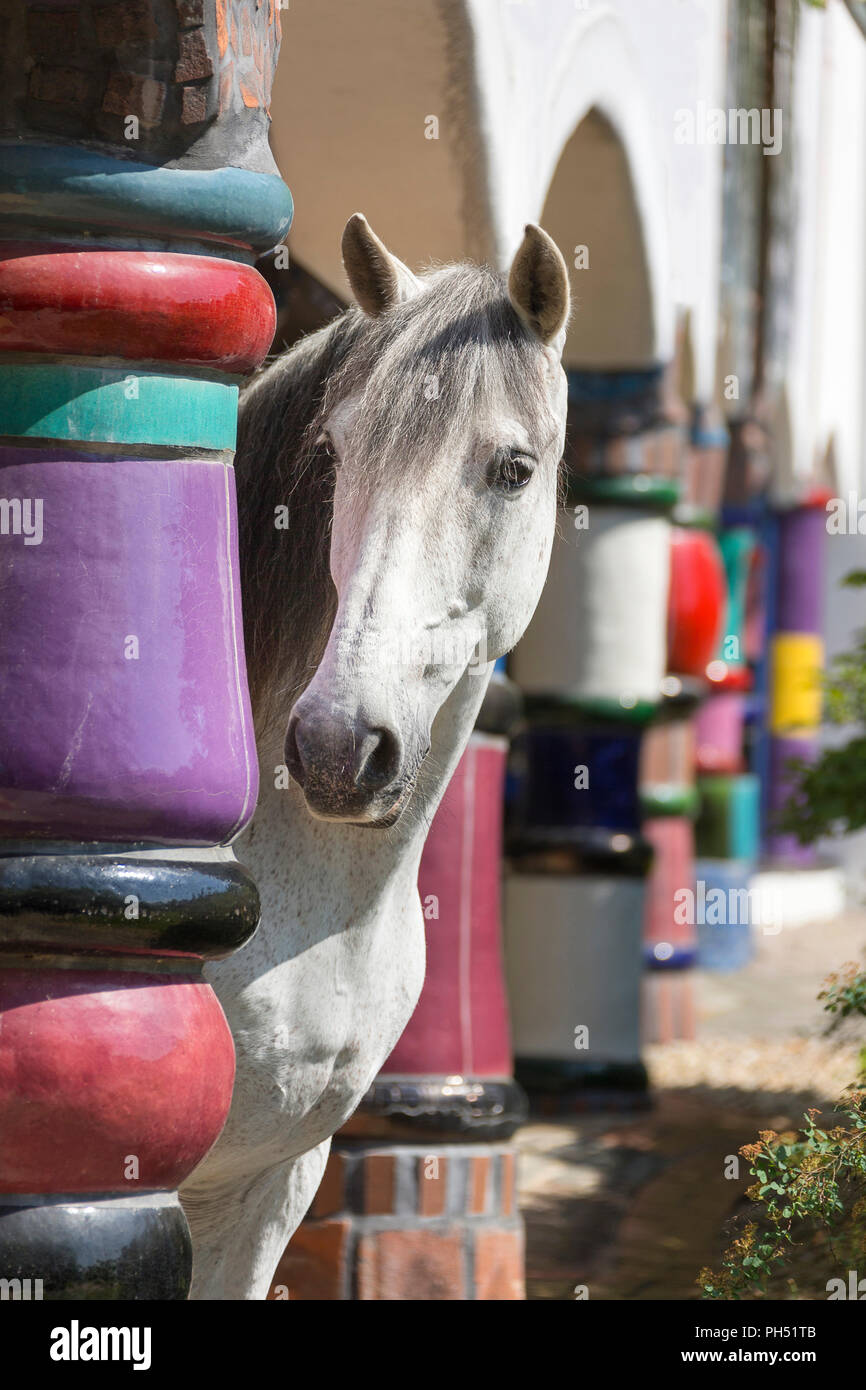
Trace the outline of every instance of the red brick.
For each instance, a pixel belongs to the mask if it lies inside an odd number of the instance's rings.
[[[208,51],[203,30],[199,29],[179,35],[179,59],[174,71],[174,82],[185,83],[211,77],[214,71],[213,62]]]
[[[310,1215],[314,1217],[326,1216],[342,1209],[344,1202],[345,1161],[342,1155],[332,1152],[325,1167],[323,1177],[310,1209]]]
[[[288,1287],[290,1301],[340,1301],[344,1296],[347,1249],[351,1224],[348,1219],[332,1221],[308,1221],[301,1224],[290,1241],[279,1263],[268,1297],[274,1300],[276,1287]]]
[[[490,1156],[476,1156],[471,1159],[470,1180],[470,1185],[468,1197],[468,1214],[477,1215],[485,1212],[490,1169]]]
[[[115,49],[127,44],[142,46],[158,36],[158,31],[149,3],[145,0],[126,0],[122,3],[116,2],[95,7],[93,13],[97,42],[101,48]]]
[[[207,111],[207,94],[205,89],[198,87],[187,87],[182,88],[182,98],[181,119],[184,124],[200,123],[206,119]]]
[[[478,1230],[475,1236],[474,1251],[474,1295],[476,1300],[489,1301],[519,1301],[525,1299],[523,1245],[523,1234],[520,1228],[512,1230]]]
[[[30,53],[34,58],[50,60],[61,54],[68,58],[77,47],[78,39],[78,11],[66,10],[49,10],[29,11],[27,15],[27,35]]]
[[[36,66],[31,73],[29,83],[29,94],[36,101],[68,107],[81,107],[90,103],[96,97],[94,81],[91,75],[76,69],[63,67]]]
[[[364,1301],[465,1301],[463,1238],[460,1231],[439,1232],[417,1229],[383,1231],[363,1236],[358,1243],[358,1299]]]
[[[155,126],[160,122],[165,102],[166,86],[152,77],[115,71],[111,73],[103,103],[103,110],[123,117],[136,115],[144,126]]]
[[[502,1213],[507,1216],[514,1214],[516,1209],[515,1202],[516,1174],[516,1156],[514,1152],[503,1154],[501,1158],[501,1193],[500,1208]]]
[[[204,0],[175,0],[179,18],[179,23],[182,28],[189,28],[203,25],[205,17],[204,12]]]
[[[394,1207],[394,1193],[395,1159],[391,1154],[368,1154],[363,1161],[364,1211],[368,1214],[390,1214]]]
[[[436,1155],[420,1156],[417,1161],[418,1208],[420,1215],[431,1217],[440,1215],[445,1211],[448,1158]],[[433,1158],[438,1166],[437,1176],[428,1175],[434,1171]]]

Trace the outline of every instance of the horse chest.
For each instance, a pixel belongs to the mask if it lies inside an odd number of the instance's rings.
[[[363,1092],[405,1026],[416,1001],[423,978],[423,945],[420,949],[411,913],[397,922],[381,921],[374,932],[354,926],[327,940],[320,962],[318,1002],[315,1019],[305,1010],[307,1037],[316,1036],[322,1057],[331,1070],[326,1089],[333,1095]]]
[[[302,1152],[333,1133],[351,1114],[404,1029],[422,987],[424,964],[423,922],[417,897],[398,912],[383,910],[381,918],[364,920],[309,940],[299,924],[288,930],[283,917],[280,924],[281,959],[269,959],[277,925],[267,911],[254,946],[258,959],[249,956],[246,988],[236,991],[214,978],[235,1038],[238,1074],[233,1107],[223,1146],[248,1145],[254,1132],[259,1146],[284,1149],[287,1154]],[[246,952],[225,965],[231,969]]]

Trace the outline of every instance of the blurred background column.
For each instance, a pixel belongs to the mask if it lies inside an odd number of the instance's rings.
[[[667,666],[671,523],[684,461],[687,416],[672,392],[670,371],[654,368],[638,372],[569,371],[570,414],[566,453],[567,497],[556,536],[548,583],[528,632],[515,651],[511,668],[527,700],[527,729],[515,742],[515,788],[508,835],[510,870],[506,879],[506,957],[515,1034],[516,1073],[544,1111],[646,1103],[647,1075],[641,1056],[640,1014],[646,887],[653,849],[643,830],[640,792],[641,744],[647,727],[660,710]]]
[[[813,846],[800,846],[794,837],[773,829],[773,822],[791,795],[792,779],[789,767],[791,760],[813,761],[818,753],[822,706],[821,680],[824,664],[823,622],[824,554],[827,533],[826,494],[820,494],[811,504],[792,508],[778,515],[775,629],[770,638],[770,685],[769,700],[770,760],[767,802],[770,825],[767,848],[772,859],[797,866],[813,865],[817,856]]]
[[[720,527],[719,542],[726,578],[726,602],[714,658],[707,667],[711,690],[698,715],[697,732],[698,793],[700,806],[696,829],[696,878],[702,904],[708,895],[722,890],[729,905],[741,902],[734,894],[748,888],[760,854],[760,779],[747,769],[745,743],[747,702],[754,683],[747,636],[747,617],[756,540],[753,531],[746,526]],[[699,962],[705,969],[732,970],[745,964],[752,954],[752,924],[725,910],[719,921],[702,907],[698,924]]]
[[[656,852],[649,880],[643,951],[648,972],[644,984],[644,1037],[649,1043],[693,1038],[697,1027],[693,969],[697,963],[697,926],[693,916],[684,910],[682,890],[696,891],[694,820],[700,803],[696,779],[697,743],[707,686],[706,670],[715,653],[727,592],[724,570],[713,530],[713,513],[687,495],[676,511],[677,523],[671,537],[671,578],[668,604],[667,675],[662,683],[663,699],[657,719],[647,730],[642,755],[640,791],[644,818],[643,830]],[[706,491],[706,475],[696,475]],[[694,446],[687,461],[693,463]]]

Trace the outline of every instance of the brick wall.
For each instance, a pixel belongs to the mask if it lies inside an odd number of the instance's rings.
[[[269,1297],[273,1299],[316,1300],[507,1300],[523,1300],[523,1226],[516,1209],[515,1154],[510,1145],[395,1145],[346,1143],[335,1146],[309,1215],[293,1237],[279,1265]]]

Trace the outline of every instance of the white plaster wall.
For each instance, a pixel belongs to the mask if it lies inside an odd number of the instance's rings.
[[[473,254],[508,264],[527,220],[540,218],[558,162],[575,129],[593,107],[606,118],[622,143],[644,252],[651,324],[644,357],[661,361],[672,354],[676,310],[689,309],[695,396],[706,401],[713,395],[717,348],[723,146],[676,143],[675,112],[724,105],[726,0],[411,0],[294,0],[283,16],[284,42],[274,97],[274,150],[298,203],[291,249],[305,265],[339,293],[347,292],[339,263],[339,232],[348,213],[362,209],[411,265]],[[795,476],[806,475],[833,435],[842,487],[864,487],[866,316],[866,45],[840,0],[829,0],[826,13],[803,4],[795,86],[799,198],[792,344],[786,386]],[[562,248],[568,259],[580,242],[582,189],[574,187],[573,235]],[[440,117],[440,140],[424,140],[424,121],[432,113]]]
[[[826,13],[801,4],[800,37],[795,74],[795,125],[798,208],[792,344],[786,382],[791,431],[792,485],[811,475],[814,463],[833,438],[839,493],[847,499],[849,492],[866,494],[866,414],[863,403],[866,380],[866,97],[866,42],[840,0],[829,0]],[[863,590],[840,587],[841,577],[854,568],[866,568],[866,534],[828,535],[825,545],[824,629],[827,660],[853,646],[856,632],[866,624]],[[866,902],[866,830],[854,835],[820,842],[818,849],[844,867],[849,901],[860,909]],[[825,725],[820,733],[823,746],[844,745],[856,730]]]
[[[676,307],[690,308],[697,394],[710,398],[714,380],[719,269],[722,148],[678,145],[674,140],[676,109],[724,103],[724,5],[718,0],[484,0],[469,0],[479,56],[483,114],[492,170],[491,191],[500,259],[505,260],[518,242],[527,215],[538,215],[561,153],[576,126],[593,106],[602,113],[620,137],[629,161],[634,196],[643,230],[654,315],[654,357],[660,361],[672,355]],[[580,189],[575,189],[575,222],[579,225]]]
[[[821,151],[825,177],[818,255],[822,273],[818,321],[813,341],[816,394],[816,442],[819,448],[833,434],[839,480],[844,489],[861,486],[866,478],[863,467],[863,415],[862,408],[866,248],[866,42],[843,5],[838,0],[828,8],[823,81],[827,92],[828,120]]]
[[[293,0],[282,14],[283,42],[273,91],[271,144],[281,173],[293,193],[296,210],[289,241],[293,257],[338,295],[350,296],[340,257],[340,236],[348,216],[360,210],[395,252],[416,269],[432,260],[451,261],[469,256],[486,259],[490,252],[484,169],[478,158],[471,57],[460,37],[460,4],[439,5],[438,0]],[[428,138],[430,116],[438,120],[437,138]]]
[[[721,149],[676,145],[673,136],[676,108],[722,102],[724,0],[405,0],[326,0],[294,0],[283,14],[284,42],[274,91],[272,144],[281,170],[296,197],[297,215],[290,243],[299,260],[337,292],[346,293],[337,252],[344,217],[360,208],[411,264],[463,255],[486,255],[506,266],[528,220],[539,218],[560,155],[583,116],[595,106],[613,126],[625,150],[645,251],[653,319],[650,358],[664,360],[672,354],[676,307],[690,308],[698,393],[712,393],[719,272]],[[441,122],[440,141],[424,140],[424,120],[437,113]],[[580,189],[575,189],[575,222],[579,221]]]
[[[794,479],[808,477],[832,437],[841,494],[865,486],[863,393],[866,370],[866,108],[866,42],[840,0],[829,0],[826,13],[801,4],[800,42],[795,77],[795,139],[798,199],[798,224],[792,343],[786,383],[792,431],[792,464]]]

